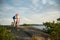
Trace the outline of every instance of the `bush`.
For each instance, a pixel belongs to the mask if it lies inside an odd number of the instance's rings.
[[[10,30],[8,30],[2,26],[0,26],[0,40],[13,40],[14,36],[13,38],[13,32],[12,34]]]

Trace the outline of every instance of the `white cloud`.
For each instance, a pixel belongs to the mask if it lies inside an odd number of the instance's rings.
[[[21,17],[20,21],[20,25],[21,24],[25,23],[30,24],[28,23],[33,24],[42,24],[44,22],[49,22],[56,21],[56,19],[57,19],[59,15],[59,11],[54,11],[56,10],[52,11],[49,10],[49,11],[41,13],[38,13],[32,12],[32,16],[31,14],[30,17],[23,17],[25,16]],[[10,18],[3,18],[1,19],[0,20],[0,24],[12,24],[10,23],[14,20]]]
[[[42,14],[34,14],[29,18],[33,21],[30,23],[37,24],[41,24],[43,22],[43,18]]]
[[[33,24],[42,24],[45,20],[44,21],[45,17],[44,19],[45,16],[42,16],[45,14],[34,14],[30,17],[31,19]]]
[[[31,20],[25,17],[23,19],[28,22],[32,21]]]
[[[28,24],[32,22],[31,21],[29,18],[25,17],[24,17],[22,18],[21,19],[21,24],[26,23]]]
[[[45,4],[46,4],[47,0],[42,0],[42,3]]]
[[[14,7],[9,5],[10,4],[4,4],[0,9],[5,12],[10,10],[14,9]]]
[[[42,0],[43,5],[44,4],[48,3],[50,5],[54,6],[58,6],[58,5],[55,1],[49,0]]]
[[[21,7],[16,9],[19,10],[25,12],[29,10],[29,8],[25,7]]]
[[[32,0],[32,2],[34,6],[38,6],[38,1],[40,0]]]
[[[3,11],[13,10],[11,11],[15,10],[15,12],[18,12],[23,15],[25,14],[20,13],[22,12],[26,14],[27,13],[31,13],[33,15],[30,16],[29,14],[30,18],[25,17],[23,16],[21,20],[21,23],[34,23],[39,24],[43,22],[50,21],[51,21],[55,20],[56,22],[56,17],[57,19],[59,15],[59,11],[52,10],[48,10],[46,13],[46,11],[42,13],[38,12],[38,10],[39,12],[41,8],[42,9],[44,7],[42,6],[38,6],[38,1],[40,0],[32,0],[33,3],[34,4],[29,7],[31,8],[23,7],[18,7],[20,8],[16,7],[16,8],[9,5],[8,4],[2,7]],[[2,23],[5,24],[7,22],[8,25],[12,20],[13,19],[5,18],[4,19],[0,19],[0,23],[4,22]],[[56,3],[52,1],[47,2],[50,4],[48,5],[55,5]],[[42,0],[42,3],[45,4],[46,4],[47,0]],[[19,3],[16,4],[19,5]],[[38,9],[39,7],[40,9]],[[5,15],[7,15],[6,13]],[[33,7],[33,5],[34,5],[34,6]],[[43,11],[44,10],[42,10],[42,11]],[[2,13],[2,15],[3,15],[3,14]],[[26,16],[27,15],[25,15],[25,16]]]
[[[10,25],[13,20],[14,19],[8,18],[1,18],[0,20],[0,24],[7,25],[7,24]]]
[[[47,14],[51,15],[55,15],[53,14],[58,15],[59,15],[59,11],[50,11],[48,12],[47,13]]]
[[[35,24],[40,24],[44,22],[49,22],[56,21],[56,20],[59,16],[59,11],[46,11],[48,12],[39,13],[35,14],[37,13],[33,14],[32,15],[30,18],[31,21],[32,19],[32,23]]]
[[[48,4],[54,6],[58,6],[58,4],[57,3],[53,1],[49,1]]]
[[[18,6],[22,4],[21,3],[24,1],[18,0],[11,0],[11,2],[14,6]]]

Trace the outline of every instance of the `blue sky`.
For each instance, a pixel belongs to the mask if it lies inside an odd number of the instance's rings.
[[[7,25],[11,24],[11,22],[13,22],[12,16],[13,17],[17,12],[20,16],[20,24],[25,24],[23,23],[32,24],[42,24],[44,22],[48,21],[49,22],[56,21],[56,19],[60,17],[60,0],[0,0],[0,24]]]

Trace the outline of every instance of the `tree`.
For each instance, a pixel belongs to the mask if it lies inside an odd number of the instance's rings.
[[[0,26],[0,40],[13,40],[14,38],[13,33],[12,33],[10,32],[12,31],[8,30],[2,26]]]
[[[58,18],[57,21],[60,21],[60,18]]]
[[[57,22],[60,23],[60,18],[59,19],[58,17]]]
[[[51,35],[51,39],[54,40],[60,40],[60,23],[56,23],[52,22],[54,23],[48,22],[42,24],[46,26],[46,29],[44,29],[48,32],[47,33]]]

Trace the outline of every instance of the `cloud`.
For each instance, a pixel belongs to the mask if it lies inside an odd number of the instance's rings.
[[[33,14],[32,15],[30,18],[31,19],[33,24],[42,24],[44,22],[50,22],[55,21],[56,23],[56,20],[59,16],[59,14],[60,16],[59,11],[46,11],[48,12],[44,12],[40,14],[40,13],[35,14],[37,13]]]
[[[26,23],[29,24],[29,23],[32,24],[42,24],[44,22],[49,22],[56,21],[56,20],[59,16],[59,14],[60,16],[59,11],[53,10],[55,11],[49,11],[51,10],[41,13],[38,13],[32,12],[32,15],[28,15],[28,17],[27,17],[20,15],[23,17],[20,17],[20,24]],[[12,24],[10,23],[14,20],[11,18],[1,18],[0,20],[0,24],[6,24],[4,25],[8,24]]]
[[[42,4],[44,4],[45,6],[46,3],[52,6],[58,6],[57,2],[52,0],[42,0]]]
[[[10,4],[4,4],[4,5],[0,7],[0,10],[5,12],[10,10],[14,9],[14,7],[9,5]]]
[[[48,11],[50,12],[45,12],[50,15],[55,15],[53,14],[58,15],[60,14],[59,11]]]
[[[17,7],[11,6],[7,4],[3,5],[0,9],[1,9],[0,14],[7,16],[9,15],[9,16],[17,13],[21,13],[19,14],[25,13],[30,10],[28,9],[30,8],[24,7]]]
[[[11,0],[11,3],[16,6],[22,5],[20,4],[24,1],[18,0]]]
[[[47,3],[47,0],[42,0],[42,3],[45,4]]]
[[[1,18],[0,20],[0,24],[7,25],[7,24],[10,25],[13,20],[14,19],[8,18]]]
[[[32,2],[34,6],[38,6],[38,1],[40,0],[32,0]]]
[[[28,17],[24,17],[22,18],[21,19],[21,24],[26,23],[28,24],[31,23],[31,19],[27,18]]]
[[[43,10],[43,6],[37,5],[39,6],[36,6],[30,5],[30,9],[29,7],[30,11],[35,12],[40,12],[42,10],[43,12],[42,8]]]
[[[20,14],[21,22],[20,22],[22,24],[22,23],[33,23],[33,24],[40,24],[40,23],[46,22],[46,21],[53,21],[54,20],[56,21],[57,18],[60,16],[60,14],[59,11],[58,11],[59,9],[57,10],[55,6],[57,6],[56,2],[55,1],[52,1],[53,0],[47,1],[47,0],[40,0],[42,2],[43,5],[41,5],[41,3],[39,4],[39,0],[31,0],[33,2],[27,1],[27,0],[23,0],[21,1],[21,0],[11,0],[11,1],[9,1],[9,3],[5,4],[2,7],[0,7],[0,9],[3,11],[0,11],[1,16],[0,17],[1,17],[0,22],[1,24],[9,24],[12,20],[11,18],[12,18],[12,16],[14,16],[16,13],[19,13]],[[46,4],[48,3],[49,5]],[[50,5],[52,5],[51,7]],[[10,19],[9,19],[10,16]],[[11,3],[9,4],[9,3]],[[28,7],[28,6],[30,6]],[[53,6],[53,7],[52,7]]]
[[[54,6],[58,6],[58,4],[57,3],[53,1],[49,1],[48,4]]]
[[[16,9],[19,10],[25,13],[25,12],[29,10],[29,8],[25,7],[21,7]]]
[[[28,22],[32,21],[31,20],[25,17],[23,19]]]
[[[16,7],[29,7],[31,5],[32,1],[30,0],[10,0],[10,2],[9,0],[10,4]]]

